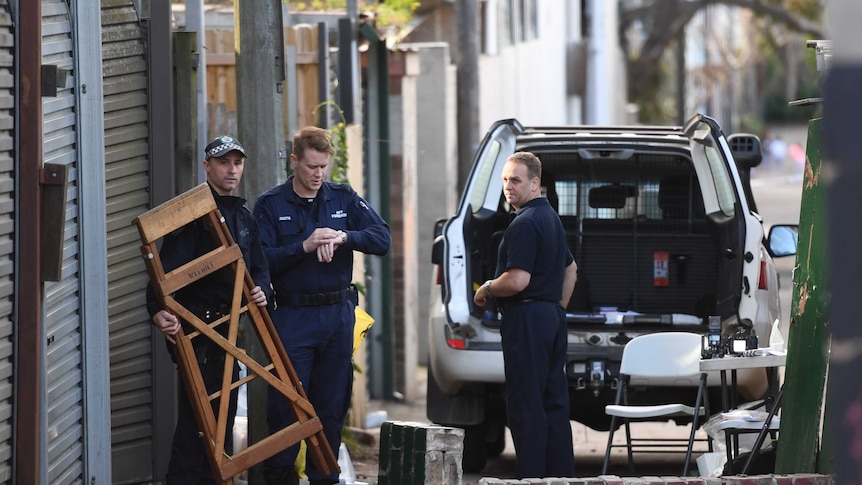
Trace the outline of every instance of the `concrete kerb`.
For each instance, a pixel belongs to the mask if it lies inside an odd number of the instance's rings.
[[[413,421],[386,421],[380,428],[378,485],[461,485],[463,480],[462,463],[464,433],[463,429]],[[715,477],[685,477],[663,476],[622,477],[614,475],[601,475],[596,477],[562,478],[505,479],[486,477],[480,479],[479,485],[834,485],[833,476],[818,474],[801,474],[779,475],[760,475]]]
[[[479,481],[479,485],[833,485],[834,481],[830,475],[810,474],[793,474],[791,475],[762,475],[715,477],[623,477],[608,475],[596,477],[578,478],[511,479],[483,478]]]

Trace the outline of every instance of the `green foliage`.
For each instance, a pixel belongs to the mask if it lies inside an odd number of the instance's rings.
[[[331,128],[331,135],[333,147],[335,148],[335,153],[333,156],[333,167],[331,175],[332,181],[336,183],[349,183],[348,168],[348,161],[346,137],[346,125],[343,120]]]
[[[332,163],[331,180],[336,183],[349,183],[348,170],[348,158],[346,132],[346,122],[343,111],[333,100],[326,100],[315,107],[313,111],[314,116],[318,116],[318,110],[325,106],[333,106],[337,111],[340,121],[330,128],[330,135],[332,144],[335,152],[331,159]]]
[[[413,17],[415,10],[420,6],[420,2],[416,0],[385,0],[381,2],[374,0],[365,0],[360,3],[360,8],[374,13],[376,17],[376,24],[381,27],[393,27],[397,28],[405,26]],[[346,9],[347,0],[287,0],[293,10],[299,11],[306,10],[315,10],[320,11]]]
[[[376,23],[380,26],[385,27],[403,27],[412,19],[414,11],[420,6],[420,2],[413,0],[386,0],[385,2],[377,4],[373,10],[377,15]]]

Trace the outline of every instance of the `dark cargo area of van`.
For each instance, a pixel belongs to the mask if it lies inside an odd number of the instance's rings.
[[[578,280],[567,310],[570,315],[570,326],[589,328],[608,324],[654,328],[670,326],[681,328],[701,325],[706,317],[715,312],[721,286],[719,281],[722,217],[708,217],[704,209],[700,186],[690,159],[683,154],[663,153],[635,153],[633,149],[604,150],[592,158],[570,153],[535,151],[543,161],[542,190],[560,216],[570,249],[579,267]],[[483,281],[494,276],[499,241],[510,219],[509,209],[502,197],[497,213],[479,213],[470,225],[473,229],[476,281]],[[483,322],[493,325],[494,319],[484,315]],[[489,310],[476,308],[477,314]],[[581,154],[593,153],[582,149]]]

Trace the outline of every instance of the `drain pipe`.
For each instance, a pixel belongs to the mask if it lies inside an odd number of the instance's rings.
[[[41,64],[42,60],[41,1],[19,1],[17,38],[15,59],[19,69],[16,86],[18,122],[15,137],[18,144],[16,202],[16,262],[14,273],[16,278],[15,297],[16,314],[14,319],[17,338],[15,345],[15,371],[14,442],[15,458],[14,483],[44,483],[40,466],[42,454],[42,425],[43,335],[42,304],[43,286],[41,281],[40,234],[42,147]],[[21,221],[36,221],[35,225]]]

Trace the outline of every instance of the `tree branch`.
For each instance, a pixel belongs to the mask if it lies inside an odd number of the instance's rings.
[[[782,5],[766,3],[761,0],[696,0],[683,2],[675,0],[655,0],[647,4],[623,10],[620,17],[620,39],[627,56],[626,60],[629,74],[628,93],[628,101],[635,101],[645,94],[647,87],[658,69],[660,59],[663,53],[678,37],[697,12],[711,5],[720,4],[748,9],[784,25],[791,30],[811,35],[816,38],[823,38],[823,33],[818,25],[795,14]],[[638,57],[633,59],[624,33],[637,22],[641,22],[648,25],[648,34],[641,47]]]
[[[798,16],[783,6],[766,3],[756,0],[713,0],[711,3],[730,5],[748,9],[769,17],[778,22],[782,23],[790,29],[798,32],[808,34],[818,39],[824,38],[824,34],[820,27],[814,23]]]

